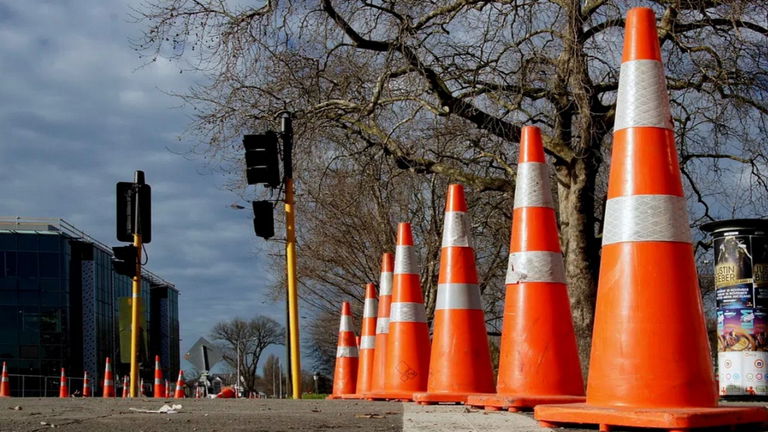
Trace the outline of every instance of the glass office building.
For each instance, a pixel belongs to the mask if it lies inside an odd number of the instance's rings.
[[[80,377],[85,370],[97,384],[102,381],[105,357],[112,357],[114,373],[121,376],[128,373],[129,346],[125,346],[129,335],[125,320],[127,301],[131,294],[131,279],[113,272],[111,264],[112,250],[62,219],[15,219],[0,218],[0,360],[7,362],[10,374],[37,376],[57,376],[62,367],[66,368],[69,377]],[[175,286],[149,271],[144,270],[142,283],[143,315],[145,325],[142,376],[151,383],[155,354],[160,355],[166,377],[175,377],[179,369],[178,291]],[[24,395],[35,396],[34,392],[27,391]],[[123,316],[121,333],[121,302]]]

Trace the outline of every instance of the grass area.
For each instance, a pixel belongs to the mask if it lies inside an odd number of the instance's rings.
[[[304,393],[302,396],[302,399],[324,399],[329,395],[327,394],[305,393]]]

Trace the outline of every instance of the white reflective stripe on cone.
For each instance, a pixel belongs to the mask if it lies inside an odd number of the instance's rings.
[[[351,316],[347,315],[342,315],[341,314],[339,331],[350,331],[348,332],[354,331],[353,328],[351,320]]]
[[[113,386],[114,384],[115,383],[111,380],[105,380],[104,382],[104,386]]]
[[[358,348],[356,347],[344,346],[338,346],[337,348],[337,352],[336,356],[337,358],[348,357],[358,357]]]
[[[438,285],[437,292],[437,297],[435,307],[436,310],[458,309],[469,310],[482,310],[479,288],[477,284],[459,283],[445,283]]]
[[[154,383],[155,385],[159,385],[163,384],[163,380],[161,379],[155,378]]]
[[[360,345],[360,349],[374,349],[375,347],[375,336],[362,336],[361,338]]]
[[[379,297],[392,294],[392,290],[393,272],[382,272],[380,277],[379,292]]]
[[[376,330],[376,334],[386,334],[388,333],[389,323],[389,317],[381,317],[377,318]]]
[[[394,274],[418,274],[415,258],[414,247],[410,245],[398,245],[396,247],[394,269]]]
[[[542,251],[525,251],[510,253],[509,258],[505,284],[514,284],[528,282],[566,283],[563,257],[560,252]]]
[[[607,199],[602,245],[623,242],[662,241],[692,243],[688,218],[686,198],[672,195],[631,195]]]
[[[540,207],[553,208],[554,206],[551,191],[548,168],[546,164],[538,162],[525,162],[519,164],[517,169],[515,193],[514,198],[514,208],[535,207]]]
[[[376,318],[377,314],[378,304],[377,300],[374,298],[364,300],[364,305],[363,318]]]
[[[471,231],[471,224],[467,213],[458,211],[445,212],[444,225],[442,239],[442,247],[473,247]]]
[[[672,120],[663,66],[661,62],[656,60],[632,60],[621,65],[614,126],[614,131],[632,127],[655,127],[673,130]]]
[[[409,302],[394,302],[391,304],[390,323],[401,322],[413,322],[426,323],[426,315],[423,303]]]

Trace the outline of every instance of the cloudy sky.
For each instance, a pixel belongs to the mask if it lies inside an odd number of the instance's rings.
[[[130,7],[139,5],[136,0],[0,0],[0,185],[0,216],[63,218],[104,243],[115,246],[115,182],[132,181],[134,169],[144,170],[153,193],[153,242],[148,245],[149,269],[175,284],[180,289],[181,351],[185,351],[219,319],[265,314],[283,323],[282,305],[270,303],[266,296],[267,270],[259,256],[265,254],[264,242],[253,235],[250,209],[238,211],[228,207],[233,202],[248,205],[222,186],[227,179],[206,168],[201,160],[182,156],[194,144],[189,137],[179,139],[190,122],[189,109],[178,108],[181,102],[165,93],[185,90],[199,76],[179,71],[178,66],[163,60],[145,68],[128,41],[143,29],[129,20]]]

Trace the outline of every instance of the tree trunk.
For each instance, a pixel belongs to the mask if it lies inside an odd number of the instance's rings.
[[[595,227],[594,185],[595,169],[584,159],[575,159],[571,165],[558,167],[558,181],[559,211],[561,231],[561,241],[565,258],[566,277],[569,282],[569,295],[574,325],[582,368],[585,378],[588,368],[596,297],[600,255],[600,244],[594,233]]]

